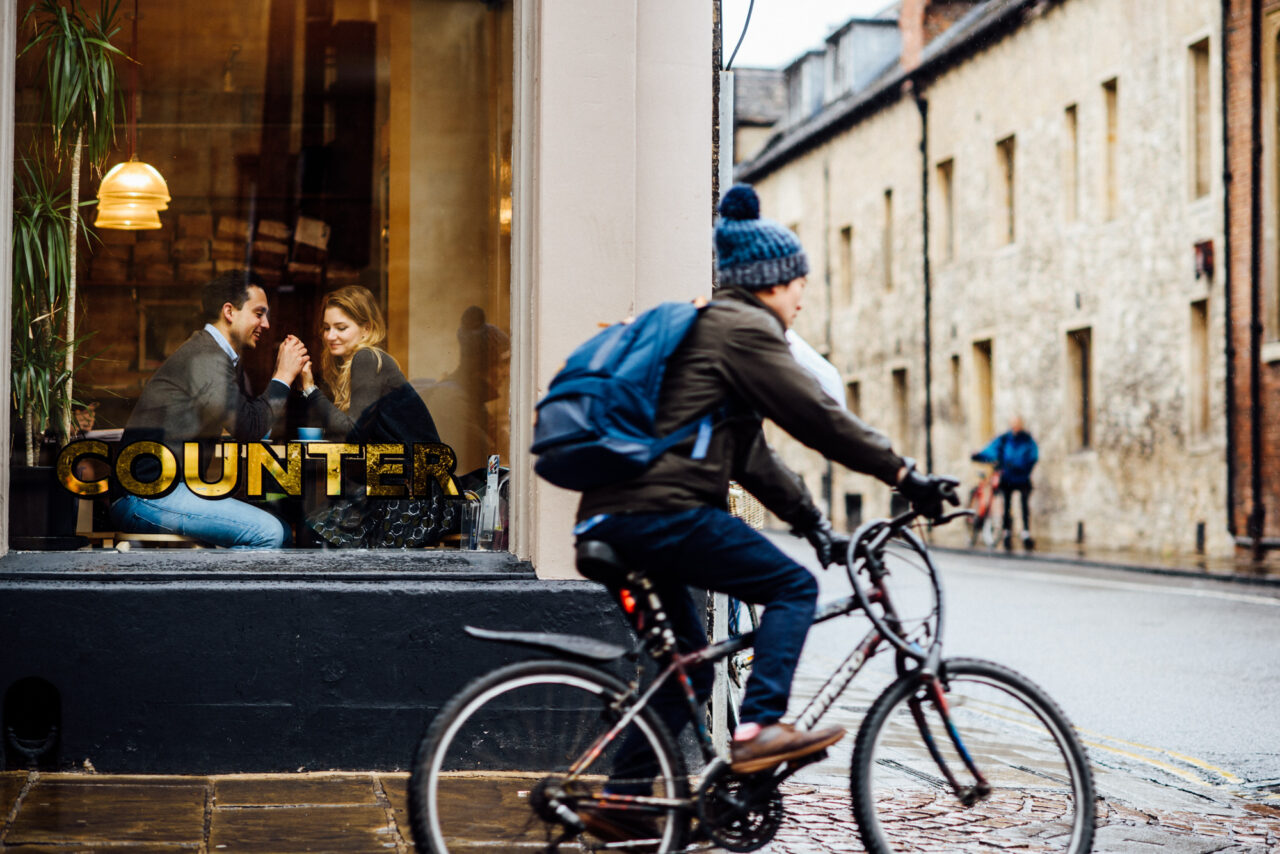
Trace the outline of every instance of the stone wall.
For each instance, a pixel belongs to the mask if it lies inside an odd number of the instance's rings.
[[[1074,541],[1080,529],[1091,546],[1186,552],[1194,550],[1200,522],[1209,554],[1230,553],[1225,511],[1224,326],[1221,276],[1197,275],[1195,245],[1209,240],[1220,248],[1222,221],[1218,5],[1207,0],[1070,0],[1049,6],[1008,35],[927,84],[930,235],[932,444],[934,469],[977,480],[969,455],[1020,413],[1042,446],[1031,513],[1041,540]],[[921,116],[906,94],[849,129],[757,181],[765,213],[798,228],[815,262],[801,332],[822,350],[826,278],[832,280],[831,359],[858,386],[862,416],[892,433],[897,448],[922,460],[926,456]],[[1192,47],[1208,49],[1210,187],[1198,196],[1191,167],[1194,73]],[[1078,366],[1070,332],[1089,329],[1090,442],[1081,447]],[[887,492],[838,475],[833,512],[841,519],[844,492],[867,492],[864,515],[887,512]],[[885,189],[893,189],[892,288],[884,282]],[[823,466],[785,445],[783,452],[817,493]],[[852,228],[853,299],[842,300],[842,234]],[[1115,81],[1111,190],[1107,190],[1108,82]],[[990,402],[975,356],[975,342],[991,342]],[[1068,206],[1072,144],[1066,110],[1075,105],[1076,203]],[[895,371],[906,371],[906,419],[895,400]],[[1006,186],[1009,150],[1013,160],[1011,241]],[[950,206],[938,165],[950,161]]]

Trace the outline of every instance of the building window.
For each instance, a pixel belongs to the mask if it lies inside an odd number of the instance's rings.
[[[1064,184],[1063,189],[1064,217],[1068,222],[1077,220],[1079,208],[1079,138],[1077,105],[1073,104],[1066,107],[1064,114],[1065,141],[1064,152]]]
[[[1110,220],[1115,218],[1117,211],[1117,186],[1118,176],[1117,172],[1118,140],[1118,81],[1114,78],[1102,84],[1104,105],[1103,174],[1102,203],[1104,219]]]
[[[940,252],[942,260],[947,261],[954,259],[954,211],[953,188],[954,159],[948,159],[937,164],[937,182],[939,194],[940,218],[939,226]]]
[[[847,407],[850,412],[855,415],[861,417],[862,409],[860,382],[856,381],[847,382]]]
[[[843,303],[847,306],[852,304],[853,296],[854,271],[853,244],[853,225],[846,225],[840,229],[839,238],[839,279]]]
[[[1015,137],[1012,135],[996,143],[999,194],[997,201],[998,242],[1002,244],[1012,244],[1015,239]]]
[[[287,531],[295,546],[457,546],[457,524],[423,505],[458,507],[462,491],[482,488],[491,529],[510,530],[498,497],[509,463],[510,276],[514,36],[512,0],[477,4],[430,0],[306,4],[224,0],[212,30],[205,5],[182,0],[149,4],[138,22],[137,154],[164,174],[172,198],[153,229],[102,228],[78,258],[81,331],[95,335],[76,373],[77,424],[108,449],[100,472],[111,492],[93,496],[81,530],[96,535],[157,533],[106,513],[107,503],[131,490],[114,461],[133,437],[154,436],[175,449],[175,495],[189,488],[188,516],[227,502],[207,500],[235,475],[231,499]],[[16,151],[47,147],[41,50],[32,49],[17,61]],[[245,307],[266,300],[270,325],[214,335],[223,302],[208,313],[201,304],[205,284],[225,277]],[[287,334],[298,337],[311,357],[318,390],[312,399],[275,391],[276,350]],[[193,390],[167,391],[163,380],[194,361],[209,366],[221,397],[259,401],[251,424]],[[355,442],[362,450],[342,464],[307,452],[310,429],[334,443]],[[342,496],[326,496],[327,463],[341,467]],[[109,166],[128,158],[122,118]],[[352,327],[361,334],[334,343],[325,331]],[[220,414],[199,424],[185,416],[203,407]],[[222,430],[232,431],[237,457],[226,452]],[[85,168],[89,199],[99,180]],[[15,477],[11,499],[26,500]],[[434,448],[419,459],[415,446]]]
[[[862,524],[863,518],[863,496],[859,493],[845,493],[845,512],[846,532],[852,533]]]
[[[905,368],[892,370],[893,424],[894,433],[891,440],[900,453],[906,454],[910,446],[909,437],[910,418],[908,373]]]
[[[958,423],[963,421],[963,415],[961,358],[958,353],[950,356],[950,380],[949,399],[953,421]]]
[[[884,192],[884,216],[882,232],[882,251],[884,284],[885,290],[892,290],[893,286],[893,190],[887,188]]]
[[[1211,186],[1211,157],[1212,117],[1210,113],[1210,63],[1209,40],[1206,38],[1191,46],[1189,53],[1190,99],[1189,109],[1190,127],[1190,143],[1193,198],[1202,198],[1209,194]]]
[[[1067,338],[1068,352],[1068,410],[1070,430],[1070,445],[1077,450],[1090,449],[1093,445],[1093,431],[1091,377],[1091,328],[1084,328],[1068,332]]]
[[[971,441],[976,444],[986,443],[993,434],[994,422],[993,342],[988,339],[973,342],[973,411],[974,415]]]
[[[1189,385],[1190,433],[1193,439],[1204,439],[1209,435],[1210,411],[1209,386],[1210,348],[1208,300],[1202,299],[1191,302],[1190,333],[1190,380]]]

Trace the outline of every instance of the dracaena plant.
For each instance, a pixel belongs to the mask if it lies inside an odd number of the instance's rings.
[[[124,54],[110,42],[118,33],[119,0],[101,0],[93,13],[79,0],[37,0],[28,7],[21,31],[30,35],[19,56],[32,52],[40,62],[44,87],[43,93],[54,167],[71,170],[67,193],[55,197],[66,200],[55,205],[62,212],[63,240],[53,239],[49,223],[41,219],[40,232],[46,240],[43,246],[23,247],[31,252],[23,262],[28,271],[37,269],[32,260],[39,255],[48,292],[44,304],[26,319],[59,326],[61,332],[39,344],[41,358],[52,355],[59,346],[63,370],[46,374],[47,391],[32,394],[56,399],[60,412],[60,432],[64,439],[70,436],[73,382],[77,344],[76,327],[76,276],[78,235],[89,233],[80,217],[79,188],[83,161],[98,173],[115,147],[116,121],[123,105],[114,62]],[[15,359],[14,386],[30,379]],[[15,215],[15,268],[17,272],[18,228]],[[28,190],[33,187],[35,171],[27,170]],[[15,316],[19,299],[18,281],[15,276]],[[41,202],[51,203],[56,198],[45,193]],[[15,196],[19,193],[21,176],[15,179]],[[42,162],[36,171],[43,173],[47,163]],[[32,209],[49,210],[43,203]]]
[[[35,465],[39,442],[54,415],[58,415],[70,394],[70,372],[66,367],[66,353],[76,342],[64,335],[61,325],[70,284],[69,245],[73,241],[68,191],[57,186],[55,174],[42,154],[34,152],[17,160],[14,171],[12,253],[13,271],[11,381],[14,409],[21,414],[25,426],[26,464]]]

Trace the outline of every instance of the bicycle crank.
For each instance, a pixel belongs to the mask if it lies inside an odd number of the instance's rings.
[[[781,825],[783,817],[782,797],[777,788],[778,779],[771,774],[739,775],[732,774],[725,765],[721,767],[712,780],[704,784],[698,802],[698,814],[701,832],[722,848],[735,852],[750,852],[764,847],[773,839]]]

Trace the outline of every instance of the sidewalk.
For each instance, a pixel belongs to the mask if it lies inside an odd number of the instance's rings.
[[[227,852],[405,852],[413,850],[406,806],[407,774],[325,773],[200,777],[178,776],[116,776],[87,774],[0,772],[0,851],[27,854],[38,851],[49,852],[119,851],[137,854],[165,851]]]
[[[407,775],[390,773],[321,773],[195,777],[131,777],[85,774],[5,772],[0,773],[0,851],[12,853],[114,851],[142,854],[183,851],[294,854],[298,852],[413,852],[405,803]],[[1110,800],[1099,804],[1099,829],[1094,854],[1158,850],[1179,854],[1262,854],[1280,849],[1280,807],[1263,804],[1138,811]],[[787,818],[768,851],[778,854],[842,854],[863,851],[856,837],[847,786],[791,784],[784,788]],[[1009,820],[992,817],[996,827],[1009,828]]]
[[[1033,561],[1194,578],[1209,578],[1225,582],[1280,587],[1280,565],[1255,566],[1249,561],[1207,557],[1202,555],[1180,554],[1163,555],[1158,553],[1080,546],[1074,544],[1044,543],[1028,553],[1017,544],[1010,552],[1000,548],[989,549],[982,545],[970,548],[930,543],[930,549],[944,553],[963,554],[1014,561]]]

